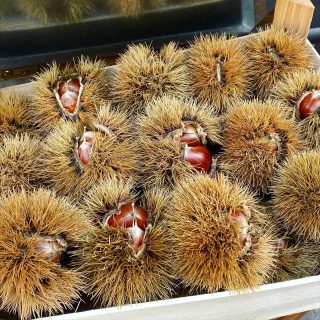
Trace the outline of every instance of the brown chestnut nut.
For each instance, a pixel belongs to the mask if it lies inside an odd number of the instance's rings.
[[[121,206],[118,212],[111,215],[107,218],[105,222],[108,226],[113,227],[122,227],[126,228],[131,237],[133,242],[133,246],[135,250],[138,250],[141,245],[142,245],[144,238],[145,231],[147,226],[148,218],[148,213],[142,208],[133,204],[126,204]]]
[[[249,224],[245,215],[241,210],[235,209],[230,212],[229,216],[232,222],[239,223],[240,223],[240,242],[245,248],[247,251],[251,246],[251,237],[249,233],[249,228],[250,228]]]
[[[190,147],[186,144],[184,147],[184,160],[191,164],[194,168],[194,169],[198,171],[202,171],[207,173],[210,171],[212,163],[212,156],[209,150],[206,146],[200,146]]]
[[[57,91],[60,101],[64,109],[71,114],[75,112],[77,105],[78,97],[80,90],[81,84],[79,79],[70,79],[66,81],[59,81],[57,84]]]
[[[314,91],[307,92],[301,97],[297,104],[298,114],[301,120],[302,120],[313,114],[318,113],[319,115],[320,111],[320,90],[312,90]]]
[[[91,156],[93,144],[93,139],[94,133],[89,131],[88,132],[84,132],[79,142],[78,147],[76,150],[77,154],[79,159],[83,165],[87,165],[89,163]]]
[[[67,249],[67,242],[63,239],[61,237],[49,236],[40,236],[35,240],[34,245],[35,251],[46,260],[56,263],[59,263],[62,255]]]
[[[188,123],[184,125],[184,126],[182,134],[180,138],[180,142],[185,143],[189,146],[199,146],[203,145],[203,144],[199,135],[197,128],[193,125],[189,123]]]

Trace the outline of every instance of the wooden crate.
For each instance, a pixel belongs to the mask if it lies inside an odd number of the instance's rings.
[[[97,309],[81,312],[77,312],[45,318],[42,320],[101,320],[105,319],[116,320],[129,320],[133,319],[146,320],[227,320],[265,320],[313,309],[320,308],[320,275],[291,281],[262,285],[258,290],[235,293],[229,291],[170,299],[123,306],[119,308],[109,308]],[[294,30],[301,35],[306,37],[310,26],[314,8],[310,0],[277,0],[274,22],[275,26],[284,27]],[[33,88],[32,83],[1,89],[3,91],[12,89],[32,94]],[[307,39],[305,44],[310,50],[314,58],[315,69],[320,69],[320,56]],[[107,67],[107,73],[112,74],[116,66]],[[241,41],[251,36],[238,37],[236,41]]]
[[[258,290],[239,293],[232,293],[227,291],[210,294],[205,294],[138,304],[134,305],[128,305],[121,308],[108,308],[92,310],[83,312],[50,317],[42,320],[138,320],[250,320],[266,320],[285,315],[313,309],[320,308],[320,275],[317,276],[283,282],[263,285]]]

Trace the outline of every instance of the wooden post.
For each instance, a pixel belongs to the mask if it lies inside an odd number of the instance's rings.
[[[310,0],[277,0],[275,10],[274,16],[273,25],[278,28],[285,28],[294,31],[303,37],[307,38],[311,23],[313,15],[314,10],[314,6]]]

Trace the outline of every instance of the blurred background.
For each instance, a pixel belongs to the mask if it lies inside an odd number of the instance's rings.
[[[29,81],[32,75],[40,70],[46,64],[54,60],[64,63],[81,54],[107,59],[109,63],[114,63],[115,57],[125,49],[128,44],[138,42],[151,43],[156,48],[171,40],[178,41],[181,46],[185,45],[192,39],[195,34],[213,32],[224,32],[230,34],[244,35],[267,23],[271,23],[275,0],[0,0],[0,87],[12,85]],[[320,52],[320,19],[315,18],[320,16],[319,0],[313,0],[316,7],[316,11],[309,38]]]

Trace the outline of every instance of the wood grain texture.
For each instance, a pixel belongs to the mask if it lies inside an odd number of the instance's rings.
[[[307,313],[305,312],[302,312],[298,313],[286,316],[280,317],[272,320],[298,320]]]
[[[285,27],[286,29],[291,30],[299,34],[303,37],[306,38],[308,34],[310,27],[313,15],[314,10],[314,6],[310,0],[277,0],[275,10],[273,24],[276,27],[281,28]]]

